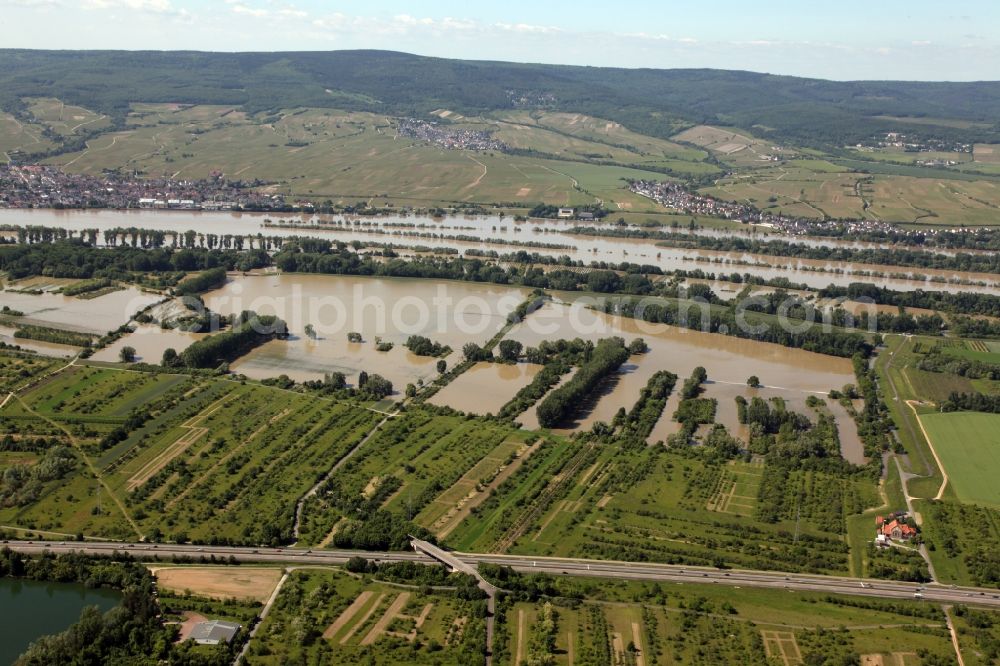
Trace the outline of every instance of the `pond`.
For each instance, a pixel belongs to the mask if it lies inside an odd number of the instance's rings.
[[[39,637],[63,631],[78,620],[81,611],[88,606],[97,606],[103,612],[115,607],[120,602],[121,596],[117,591],[108,589],[89,589],[80,584],[42,582],[0,578],[0,636],[0,664],[10,664]]]

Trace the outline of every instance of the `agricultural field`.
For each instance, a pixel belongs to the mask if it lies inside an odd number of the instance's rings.
[[[928,549],[940,580],[960,584],[969,584],[987,587],[1000,587],[1000,565],[997,560],[1000,548],[1000,512],[993,508],[961,503],[954,500],[921,500],[914,505],[924,518],[923,537],[928,544]]]
[[[968,339],[942,342],[940,346],[945,353],[976,361],[1000,364],[1000,342],[993,340],[975,340]]]
[[[899,147],[886,147],[875,149],[858,149],[859,158],[913,165],[923,162],[935,160],[955,162],[959,164],[972,162],[974,158],[970,153],[953,151],[931,151],[909,152]]]
[[[494,137],[515,148],[533,150],[575,160],[610,160],[621,163],[647,166],[670,170],[679,174],[701,175],[718,171],[715,167],[705,162],[706,152],[666,140],[642,135],[629,130],[620,124],[579,114],[541,111],[527,112],[511,112],[495,114],[499,120]]]
[[[973,151],[973,158],[975,162],[987,164],[1000,164],[1000,145],[994,144],[975,144]]]
[[[792,160],[780,165],[766,165],[718,182],[702,192],[724,199],[746,201],[762,209],[792,215],[817,218],[861,218],[913,224],[956,225],[994,225],[1000,204],[1000,184],[994,180],[965,180],[943,176],[916,177],[909,175],[852,173],[840,166],[821,160]]]
[[[498,605],[496,663],[507,665],[546,663],[563,665],[600,663],[633,665],[729,663],[774,664],[833,663],[894,664],[950,663],[955,656],[941,608],[910,602],[864,602],[776,590],[719,589],[714,587],[584,579],[550,579],[500,572],[496,576],[515,593]],[[537,585],[546,591],[544,599],[530,600],[518,590],[528,590]]]
[[[767,155],[783,159],[795,156],[797,152],[753,137],[741,131],[704,125],[700,125],[684,130],[672,138],[676,141],[700,147],[709,150],[718,158],[729,164],[752,167],[770,164]]]
[[[846,573],[850,569],[846,518],[878,503],[873,484],[812,471],[785,472],[756,461],[715,462],[654,447],[639,451],[576,445],[562,441],[543,441],[539,449],[456,529],[445,540],[456,549],[471,552],[508,551],[513,553],[707,565],[720,564],[750,568]]]
[[[755,137],[742,130],[702,125],[685,129],[670,140],[638,134],[619,123],[582,114],[547,111],[500,111],[472,119],[442,109],[428,116],[446,127],[488,132],[517,152],[451,150],[400,135],[399,119],[375,113],[313,108],[289,108],[270,113],[249,113],[225,105],[133,104],[123,127],[111,129],[108,117],[52,99],[30,99],[31,123],[0,115],[0,150],[52,148],[42,131],[65,137],[96,131],[83,149],[51,157],[48,161],[74,172],[97,174],[106,169],[128,168],[154,176],[203,178],[218,170],[230,178],[267,179],[277,191],[347,204],[363,199],[377,205],[445,205],[459,202],[529,208],[538,203],[571,207],[600,202],[621,213],[662,213],[665,209],[625,189],[624,179],[706,178],[722,172],[711,157],[740,171],[703,191],[725,199],[749,201],[767,210],[808,217],[855,217],[921,224],[991,224],[1000,205],[999,185],[993,177],[959,173],[960,168],[996,169],[994,144],[978,144],[972,161],[965,160],[947,175],[904,163],[914,154],[859,154],[859,159],[833,164],[822,152],[801,150]]]
[[[655,205],[626,191],[622,178],[651,178],[660,174],[641,170],[642,163],[703,172],[713,168],[699,161],[697,153],[663,141],[664,149],[652,156],[588,139],[568,137],[540,127],[527,128],[530,147],[540,152],[572,157],[570,161],[488,152],[448,150],[398,135],[396,119],[375,114],[319,109],[288,109],[269,115],[250,115],[226,106],[153,104],[135,104],[124,128],[92,138],[84,150],[55,157],[51,161],[71,171],[94,174],[106,168],[137,169],[149,175],[204,178],[217,169],[232,178],[260,178],[274,181],[281,191],[344,202],[366,199],[414,205],[454,202],[524,202],[527,208],[539,202],[557,205],[579,205],[594,202],[597,197],[609,202],[621,200],[622,208],[657,209]],[[595,164],[598,159],[641,168]],[[494,128],[493,122],[469,125],[472,129]],[[504,132],[517,133],[516,125],[503,124]]]
[[[33,152],[48,150],[54,147],[54,143],[42,135],[43,127],[33,124],[26,124],[7,112],[0,112],[0,158],[5,164],[10,162],[10,153],[18,151]]]
[[[361,577],[330,569],[297,569],[289,574],[270,612],[252,641],[248,651],[249,662],[256,664],[321,663],[326,664],[376,663],[389,665],[474,663],[480,656],[485,637],[484,602],[465,600],[446,578],[433,588],[378,581],[379,575]]]
[[[262,603],[266,602],[279,582],[283,572],[280,568],[239,566],[226,567],[212,566],[155,566],[150,568],[156,577],[158,590],[179,595],[183,594],[218,600],[238,600]]]
[[[951,490],[961,501],[1000,509],[1000,491],[995,482],[1000,474],[1000,415],[971,412],[921,414],[919,418],[933,448],[943,465]]]
[[[410,409],[386,420],[361,450],[332,475],[304,505],[300,535],[301,543],[326,545],[331,543],[347,546],[369,532],[372,517],[386,512],[412,520],[418,525],[432,531],[445,529],[452,516],[463,508],[463,502],[482,480],[488,480],[522,448],[527,434],[517,433],[510,426],[463,417],[438,415],[430,407]],[[371,534],[363,538],[375,538],[386,547],[400,535]],[[472,484],[468,475],[472,469],[481,470],[483,476]]]
[[[2,408],[7,435],[62,444],[72,455],[73,463],[60,479],[27,486],[0,515],[8,525],[115,538],[162,538],[242,543],[277,543],[292,534],[296,501],[342,456],[364,437],[383,416],[368,409],[269,388],[230,381],[74,366],[44,381]]]
[[[826,162],[796,160],[780,166],[766,166],[719,182],[716,186],[706,189],[705,193],[723,199],[746,201],[771,212],[807,217],[868,217],[863,196],[862,175],[830,171]]]
[[[79,106],[67,105],[58,99],[50,98],[31,98],[26,100],[28,111],[36,122],[48,128],[51,132],[64,137],[91,130],[100,129],[109,125],[111,121],[108,117]]]
[[[28,384],[59,366],[59,361],[51,357],[9,350],[0,350],[0,393],[6,398],[7,394]]]

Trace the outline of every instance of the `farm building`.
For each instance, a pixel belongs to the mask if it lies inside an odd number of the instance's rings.
[[[878,541],[883,542],[887,539],[899,541],[904,540],[908,540],[916,536],[917,530],[905,522],[906,512],[898,512],[887,517],[879,516],[876,517],[877,536],[881,537]]]
[[[241,625],[229,622],[218,620],[213,620],[198,623],[192,631],[189,638],[200,644],[209,645],[217,645],[221,643],[229,643],[241,627]]]

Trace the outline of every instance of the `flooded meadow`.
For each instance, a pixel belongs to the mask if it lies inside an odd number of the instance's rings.
[[[706,368],[708,377],[704,396],[718,399],[717,422],[725,425],[732,435],[746,439],[746,431],[738,421],[735,400],[739,394],[748,399],[756,395],[766,399],[780,396],[791,410],[811,416],[812,412],[805,404],[810,395],[824,398],[829,391],[855,382],[851,360],[772,344],[620,317],[589,309],[583,300],[548,303],[511,331],[507,336],[527,346],[536,346],[543,340],[579,338],[594,341],[611,336],[620,336],[628,342],[641,336],[649,348],[645,354],[633,355],[602,388],[591,404],[582,406],[577,419],[557,431],[564,434],[589,429],[598,421],[610,423],[620,408],[630,409],[652,375],[659,370],[668,370],[678,376],[678,386],[699,366]],[[659,420],[649,438],[651,442],[663,440],[680,428],[671,418],[677,407],[677,390],[671,394]],[[843,407],[833,410],[844,447],[858,449],[850,443],[857,440],[856,425]],[[519,419],[525,428],[538,427],[533,414],[526,414]],[[746,382],[751,375],[758,376],[763,387],[751,389]]]
[[[223,287],[203,295],[208,309],[225,316],[248,310],[279,316],[289,324],[289,339],[269,341],[230,365],[233,371],[258,380],[283,374],[297,381],[322,379],[326,373],[343,372],[352,386],[361,371],[387,377],[399,392],[408,383],[427,382],[437,376],[438,358],[413,354],[403,346],[411,335],[420,335],[452,349],[444,358],[448,367],[458,362],[465,342],[485,343],[505,325],[508,316],[525,297],[526,290],[473,283],[401,279],[291,274],[233,276]],[[348,341],[348,333],[359,333],[361,342]]]

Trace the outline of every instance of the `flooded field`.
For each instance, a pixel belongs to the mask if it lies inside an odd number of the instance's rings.
[[[542,366],[529,363],[507,364],[479,362],[437,393],[428,401],[432,404],[448,406],[461,411],[480,415],[495,414],[522,388],[530,383]]]
[[[741,435],[734,400],[736,396],[781,396],[792,410],[810,414],[804,403],[810,394],[824,397],[830,391],[855,381],[850,360],[771,344],[622,318],[587,309],[580,303],[548,303],[507,335],[530,347],[544,340],[580,338],[594,341],[614,335],[621,336],[628,342],[637,337],[643,338],[650,349],[646,354],[632,356],[617,375],[605,385],[595,404],[586,406],[580,419],[561,430],[566,433],[589,428],[597,421],[610,422],[619,408],[630,409],[653,373],[666,369],[678,375],[680,384],[698,365],[707,369],[706,396],[719,398],[718,418],[736,437]],[[668,401],[663,415],[650,436],[650,441],[664,440],[679,428],[670,419],[677,406],[676,391]],[[847,412],[835,413],[839,430],[856,434],[856,427]],[[750,375],[757,375],[764,387],[755,391],[745,384]],[[532,412],[519,419],[527,427],[537,426]]]
[[[7,291],[0,292],[0,306],[8,305],[11,309],[23,312],[25,316],[16,318],[21,323],[50,327],[90,334],[102,335],[123,325],[139,310],[162,299],[160,295],[144,293],[134,287],[117,291],[92,299],[81,299],[53,293],[36,294]]]
[[[72,346],[14,337],[15,328],[4,326],[0,326],[0,341],[8,345],[15,345],[27,350],[48,356],[65,357],[73,356],[79,352],[80,348]]]
[[[520,222],[498,217],[461,217],[427,218],[392,216],[357,218],[247,213],[230,213],[183,211],[96,211],[0,210],[0,224],[40,225],[78,230],[93,228],[102,230],[126,227],[139,227],[179,233],[192,229],[202,233],[278,236],[323,236],[347,242],[353,240],[389,243],[403,247],[426,246],[449,248],[463,252],[470,249],[510,252],[529,242],[559,247],[524,247],[532,252],[555,257],[567,255],[579,261],[633,262],[654,265],[666,270],[699,268],[706,271],[747,273],[768,279],[783,277],[818,288],[833,284],[844,286],[860,280],[899,290],[927,289],[957,291],[969,289],[953,282],[959,279],[985,283],[977,289],[1000,295],[1000,280],[995,275],[787,258],[714,251],[661,248],[652,240],[587,237],[566,233],[578,223],[543,220]],[[834,240],[794,238],[795,242],[817,245],[858,245]],[[724,232],[705,229],[697,233],[716,235]],[[749,237],[748,229],[728,233]],[[872,271],[883,273],[886,277],[871,276]],[[780,234],[763,234],[767,237],[781,238]]]
[[[410,335],[420,335],[453,348],[445,360],[450,367],[461,358],[461,346],[471,341],[483,344],[502,328],[509,313],[525,298],[525,290],[472,283],[291,274],[234,277],[223,287],[204,295],[205,303],[212,311],[227,315],[249,309],[264,314],[276,314],[287,321],[291,335],[287,340],[272,340],[231,364],[231,370],[257,379],[285,374],[296,381],[321,379],[325,373],[343,372],[351,385],[362,370],[388,378],[399,392],[408,383],[435,378],[437,358],[416,355],[402,346]],[[348,332],[360,332],[363,342],[348,342]],[[394,345],[387,351],[376,350],[377,340]],[[314,338],[305,332],[308,325],[314,330]]]
[[[161,329],[158,325],[137,325],[134,332],[119,339],[110,345],[94,353],[91,358],[96,361],[119,362],[119,353],[124,346],[132,346],[136,351],[136,361],[155,364],[159,363],[165,349],[172,348],[179,353],[186,349],[190,344],[206,335],[201,333],[191,333],[183,331],[170,329]]]

